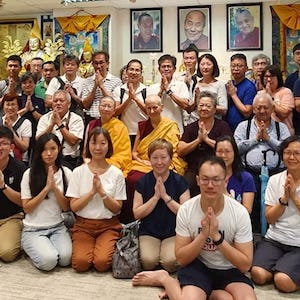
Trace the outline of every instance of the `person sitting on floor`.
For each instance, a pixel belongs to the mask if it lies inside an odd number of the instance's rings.
[[[69,201],[65,196],[65,192],[72,172],[67,168],[62,166],[62,160],[61,145],[57,136],[51,133],[45,133],[36,141],[31,168],[25,171],[21,184],[21,194],[23,207],[26,214],[23,223],[24,227],[22,233],[22,247],[37,268],[44,271],[49,271],[55,268],[57,264],[61,266],[67,266],[71,263],[72,243],[68,230],[64,224],[61,213],[70,209]]]
[[[21,249],[21,242],[22,220],[24,215],[22,211],[22,204],[20,190],[20,186],[23,174],[27,167],[21,162],[11,156],[10,154],[14,147],[14,139],[12,131],[8,128],[0,125],[0,145],[1,149],[0,162],[0,220],[0,259],[6,262],[14,261],[20,253]]]
[[[77,167],[73,172],[67,192],[67,196],[71,198],[70,203],[71,209],[76,215],[76,222],[71,230],[73,243],[72,266],[76,271],[80,272],[87,271],[92,265],[98,272],[103,272],[110,269],[116,241],[121,237],[121,232],[122,226],[117,217],[120,212],[123,203],[126,198],[126,193],[125,180],[120,169],[110,164],[105,160],[113,154],[113,146],[108,132],[105,128],[95,127],[88,136],[85,152],[85,157],[90,158],[89,162]]]
[[[190,195],[187,183],[183,177],[168,168],[172,162],[173,150],[172,144],[164,139],[156,139],[149,144],[148,151],[148,156],[153,170],[146,174],[138,181],[135,193],[134,192],[133,208],[134,218],[142,220],[139,229],[139,250],[141,263],[144,270],[153,270],[160,264],[165,269],[170,272],[174,272],[178,267],[175,256],[175,231],[176,215],[180,205],[190,198]]]
[[[300,286],[300,201],[299,193],[300,179],[300,136],[292,136],[283,141],[281,145],[281,155],[287,170],[270,177],[267,185],[265,197],[265,215],[268,223],[270,224],[264,239],[259,241],[255,250],[251,275],[254,282],[261,285],[273,280],[276,287],[282,292],[289,293],[299,290]]]
[[[163,286],[166,290],[162,296],[167,296],[172,300],[178,300],[195,299],[199,300],[214,299],[240,299],[255,300],[256,298],[251,280],[244,274],[251,268],[253,253],[252,233],[250,217],[246,209],[235,200],[223,194],[226,184],[226,167],[224,161],[220,158],[213,156],[203,161],[200,165],[197,180],[201,190],[200,194],[182,204],[177,212],[176,227],[175,252],[177,261],[180,266],[178,273],[178,280],[174,279],[164,270],[141,272],[134,276],[132,281],[133,285]]]

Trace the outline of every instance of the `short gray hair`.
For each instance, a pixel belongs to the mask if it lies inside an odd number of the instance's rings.
[[[53,98],[58,94],[64,94],[66,98],[70,103],[71,101],[71,95],[65,90],[60,89],[58,90],[55,92],[54,91]]]
[[[265,60],[267,65],[270,65],[271,63],[271,59],[266,55],[262,53],[261,53],[257,55],[252,58],[252,66],[257,60],[262,59],[264,59]]]
[[[203,91],[201,92],[200,92],[198,100],[199,100],[198,102],[199,104],[200,99],[204,97],[206,97],[210,98],[214,107],[216,107],[218,104],[217,94],[209,91]]]

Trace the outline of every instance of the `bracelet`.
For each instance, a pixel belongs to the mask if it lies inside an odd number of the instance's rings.
[[[170,195],[169,198],[170,199],[165,202],[167,204],[174,200]]]
[[[280,205],[284,206],[288,206],[288,202],[285,202],[287,203],[282,202],[281,196],[278,200]]]
[[[224,232],[219,231],[219,232],[221,236],[219,240],[215,241],[213,240],[214,245],[218,246],[219,245],[223,243],[224,239]]]
[[[32,113],[36,111],[36,110],[35,106],[32,110],[29,111]]]

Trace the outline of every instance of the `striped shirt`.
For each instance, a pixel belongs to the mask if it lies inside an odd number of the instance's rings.
[[[89,109],[85,110],[86,114],[94,118],[98,118],[100,117],[99,112],[99,105],[103,96],[101,89],[97,86],[94,99]],[[103,84],[108,93],[110,93],[113,97],[112,93],[113,91],[116,87],[121,85],[122,83],[121,79],[115,76],[110,73],[107,73],[107,77],[103,80]],[[83,85],[83,94],[82,92],[83,99],[87,97],[91,92],[94,86],[95,78],[95,74],[86,79]]]

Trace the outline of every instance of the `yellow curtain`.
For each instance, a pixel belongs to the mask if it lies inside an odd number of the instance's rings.
[[[300,30],[300,5],[296,4],[292,5],[273,5],[272,7],[280,19],[283,24],[287,27],[294,30]]]
[[[75,34],[79,31],[83,31],[90,32],[95,31],[99,26],[105,19],[108,15],[91,15],[87,16],[81,16],[61,17],[57,17],[57,20],[65,33]]]

